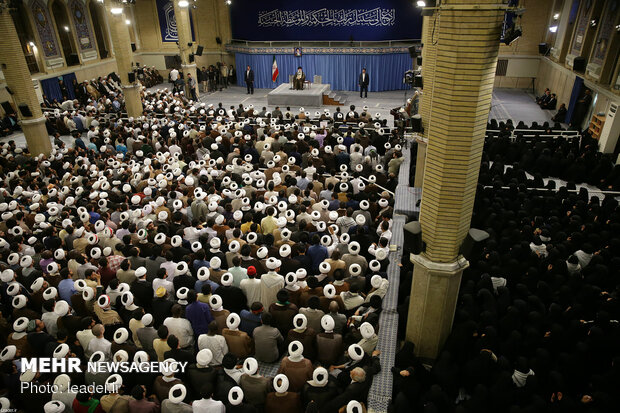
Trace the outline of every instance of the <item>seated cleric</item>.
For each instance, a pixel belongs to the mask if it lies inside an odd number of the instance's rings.
[[[295,73],[293,81],[293,85],[295,90],[303,90],[304,83],[306,78],[301,66],[299,66],[296,73]]]

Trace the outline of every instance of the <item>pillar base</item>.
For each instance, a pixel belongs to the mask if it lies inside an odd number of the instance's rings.
[[[181,67],[183,72],[185,76],[189,73],[190,73],[192,77],[195,81],[195,86],[196,96],[199,97],[199,85],[197,75],[197,65],[194,63],[190,64],[182,64]],[[185,89],[186,91],[186,95],[190,100],[191,98],[191,94],[189,90],[189,88],[187,84],[187,78],[185,77],[186,81]]]
[[[422,255],[411,254],[411,261],[414,265],[414,269],[408,315],[408,320],[406,332],[406,339],[415,343],[415,354],[424,359],[433,360],[437,357],[451,331],[458,295],[462,273],[469,265],[468,261],[461,257],[457,261],[450,263],[440,263],[432,262]]]
[[[136,118],[142,116],[143,112],[143,107],[140,95],[140,86],[137,84],[133,85],[122,85],[123,94],[125,98],[125,106],[129,117],[133,117]]]
[[[416,141],[418,146],[416,160],[416,165],[414,183],[414,187],[421,188],[423,184],[426,154],[428,143],[428,138],[420,136],[416,136]]]
[[[46,118],[43,116],[35,119],[26,119],[20,120],[20,125],[25,136],[28,149],[32,156],[38,156],[42,154],[49,156],[51,152],[52,147],[45,123],[46,123]]]

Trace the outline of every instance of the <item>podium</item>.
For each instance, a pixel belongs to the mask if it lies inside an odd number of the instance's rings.
[[[267,97],[268,105],[273,106],[292,106],[313,107],[320,108],[323,104],[323,94],[330,94],[330,84],[321,84],[321,83],[313,85],[310,81],[306,80],[303,90],[294,90],[292,87],[292,81],[293,75],[289,75],[289,83],[283,83],[268,93]]]

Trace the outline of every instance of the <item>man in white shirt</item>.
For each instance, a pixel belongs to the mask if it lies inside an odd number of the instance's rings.
[[[199,400],[195,400],[192,405],[193,412],[208,413],[225,413],[226,411],[224,404],[220,401],[214,400],[212,398],[213,392],[213,388],[210,386],[204,386],[201,390],[200,394],[202,398]]]
[[[97,324],[92,328],[92,332],[94,336],[90,341],[88,345],[87,351],[84,353],[89,357],[94,353],[98,351],[102,351],[107,359],[111,359],[111,342],[104,338],[105,327],[101,324]]]
[[[175,335],[179,340],[179,346],[183,349],[194,345],[194,334],[191,323],[188,319],[182,317],[183,313],[183,307],[178,304],[173,304],[171,311],[173,316],[165,319],[163,323],[169,330],[169,335]]]
[[[171,155],[174,156],[175,153],[178,153],[180,156],[182,153],[182,149],[177,145],[177,141],[175,139],[172,144],[173,145],[170,145],[168,149]]]
[[[86,325],[82,325],[83,330],[77,332],[76,337],[79,341],[82,348],[86,350],[85,353],[86,354],[89,348],[90,343],[95,337],[91,329],[96,325],[94,319],[90,318],[90,322]],[[88,358],[92,354],[87,354]]]
[[[176,262],[172,261],[172,255],[169,251],[167,254],[170,253],[170,257],[166,256],[166,262],[160,264],[160,268],[162,268],[166,269],[166,272],[168,276],[167,281],[168,281],[172,282],[177,264]]]
[[[157,290],[162,287],[166,290],[169,295],[173,294],[174,290],[173,283],[166,278],[168,278],[168,274],[165,268],[160,267],[160,271],[157,275],[158,277],[153,280],[152,285],[154,296],[158,295],[157,294]]]
[[[240,288],[244,293],[247,299],[247,304],[249,308],[255,302],[260,302],[261,298],[261,280],[256,277],[257,272],[254,266],[249,266],[246,273],[249,278],[243,279],[240,283]]]
[[[173,84],[178,80],[179,75],[179,71],[175,68],[173,68],[170,72],[170,79]]]

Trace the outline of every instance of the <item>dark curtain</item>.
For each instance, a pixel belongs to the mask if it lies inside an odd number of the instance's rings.
[[[566,114],[565,123],[570,123],[578,101],[584,82],[583,78],[576,76],[569,103]]]
[[[59,83],[60,77],[64,82],[67,89],[67,94],[69,99],[75,99],[75,91],[72,83],[74,79],[76,79],[75,73],[69,73],[61,76],[55,76],[51,78],[41,80],[40,82],[43,93],[50,101],[54,99],[58,99],[58,102],[62,102],[62,98],[63,98]]]

